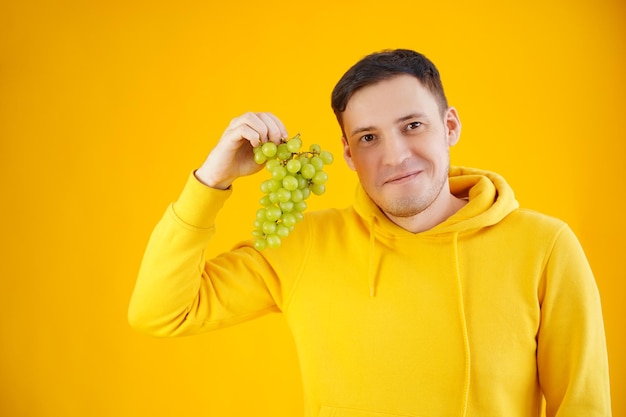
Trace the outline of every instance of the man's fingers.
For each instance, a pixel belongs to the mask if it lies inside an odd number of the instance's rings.
[[[257,115],[263,122],[267,128],[267,139],[279,145],[281,141],[287,138],[287,134],[286,129],[283,123],[276,116],[271,113],[267,112],[257,113]]]
[[[246,124],[242,124],[244,125],[239,126],[238,130],[239,136],[249,141],[252,146],[255,147],[262,143],[262,135],[259,131]]]
[[[287,138],[287,133],[283,123],[273,114],[266,112],[257,112],[259,113],[248,112],[232,120],[229,126],[230,132],[236,132],[241,135],[240,137],[249,141],[252,146],[257,146],[261,143],[269,141],[279,144],[283,139]]]

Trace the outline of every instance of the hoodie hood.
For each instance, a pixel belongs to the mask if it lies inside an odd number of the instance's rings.
[[[496,224],[513,211],[519,207],[518,203],[511,188],[501,176],[492,172],[472,168],[460,167],[452,167],[449,171],[449,180],[450,190],[456,197],[467,199],[468,203],[456,213],[438,225],[426,231],[415,233],[406,230],[391,221],[369,197],[360,184],[357,189],[354,207],[359,216],[363,218],[369,229],[369,268],[368,279],[370,296],[375,297],[377,280],[376,265],[376,256],[377,236],[393,239],[398,238],[450,237],[453,242],[454,253],[458,263],[458,235]]]
[[[466,417],[470,393],[471,352],[464,294],[461,263],[459,259],[459,235],[497,224],[519,206],[510,187],[502,177],[492,172],[477,169],[461,167],[451,167],[448,176],[450,192],[459,198],[468,199],[467,204],[443,222],[428,230],[417,233],[410,232],[392,222],[369,197],[363,188],[359,185],[354,205],[356,212],[365,222],[369,230],[369,247],[368,274],[367,278],[370,298],[376,297],[378,281],[378,245],[385,245],[384,241],[419,239],[439,239],[448,243],[444,247],[451,251],[450,259],[454,259],[453,267],[455,282],[456,304],[456,312],[462,331],[465,368],[463,386],[463,402],[461,416]]]
[[[400,227],[391,221],[369,197],[362,186],[358,185],[354,207],[357,213],[370,225],[370,233],[380,233],[387,236],[433,235],[450,234],[460,234],[496,224],[519,206],[512,189],[500,175],[488,171],[463,167],[451,167],[449,174],[450,191],[457,197],[468,199],[468,203],[456,213],[440,224],[428,230],[415,234]]]

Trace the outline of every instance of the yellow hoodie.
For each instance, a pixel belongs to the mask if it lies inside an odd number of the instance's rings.
[[[301,362],[307,417],[427,417],[476,416],[525,417],[540,415],[542,393],[546,398],[547,416],[611,416],[607,358],[600,300],[594,279],[577,238],[563,221],[519,208],[511,189],[499,175],[484,171],[454,167],[450,173],[451,192],[470,201],[452,217],[428,231],[413,234],[390,222],[359,187],[353,207],[310,212],[279,248],[257,252],[248,241],[215,259],[205,260],[204,251],[213,234],[215,216],[231,192],[206,188],[191,176],[178,201],[171,205],[154,231],[147,248],[129,308],[129,321],[135,328],[157,336],[190,335],[234,324],[271,312],[282,311],[290,325]]]

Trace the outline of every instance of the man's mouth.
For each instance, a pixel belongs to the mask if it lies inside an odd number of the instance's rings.
[[[412,170],[414,171],[409,171],[394,175],[386,180],[383,184],[402,184],[406,182],[408,182],[412,180],[419,175],[422,171],[418,170]]]

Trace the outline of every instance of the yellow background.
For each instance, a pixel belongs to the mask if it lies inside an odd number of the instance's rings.
[[[126,323],[127,304],[148,235],[169,202],[176,198],[189,172],[200,164],[231,118],[247,110],[276,112],[292,133],[301,132],[306,143],[317,142],[335,154],[327,196],[313,200],[313,208],[349,205],[356,180],[341,158],[340,134],[329,106],[329,92],[346,68],[366,53],[385,48],[408,47],[426,53],[440,68],[450,103],[458,108],[463,124],[461,142],[452,150],[453,163],[497,170],[509,180],[523,205],[567,220],[586,249],[602,295],[610,360],[614,416],[626,416],[626,338],[622,327],[626,313],[624,251],[626,246],[625,189],[626,6],[622,0],[428,1],[198,1],[59,1],[5,0],[0,3],[0,256],[0,416],[299,416],[303,407],[297,360],[283,317],[274,315],[239,326],[192,338],[158,340],[133,332]],[[250,234],[261,175],[239,181],[237,191],[219,217],[218,243],[222,250]]]

